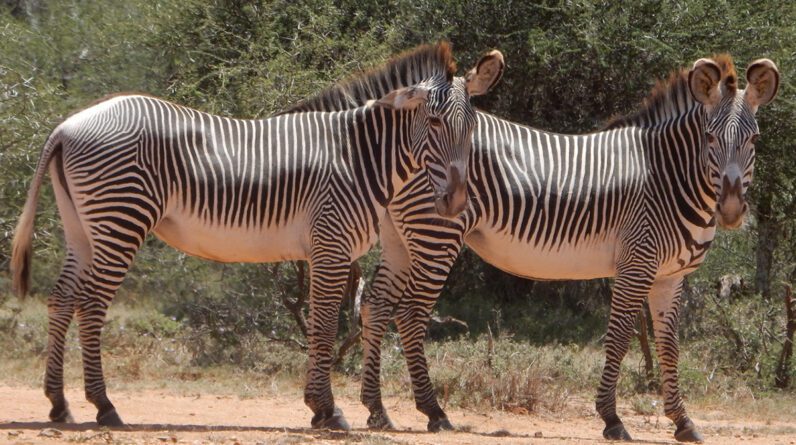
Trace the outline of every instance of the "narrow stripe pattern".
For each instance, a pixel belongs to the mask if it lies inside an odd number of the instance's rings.
[[[420,47],[389,62],[382,68],[341,83],[290,110],[268,119],[248,120],[216,116],[140,94],[110,97],[71,116],[53,131],[44,148],[15,237],[13,257],[15,287],[23,293],[27,287],[36,200],[45,172],[49,168],[65,233],[67,253],[63,268],[49,299],[49,336],[45,391],[53,406],[50,417],[54,422],[72,420],[63,391],[64,338],[73,317],[77,319],[84,366],[86,398],[98,408],[97,420],[102,426],[123,424],[106,393],[100,354],[100,336],[107,309],[149,232],[188,254],[223,262],[268,262],[306,259],[310,266],[309,357],[305,401],[314,413],[314,427],[348,428],[340,411],[335,407],[329,378],[340,305],[351,263],[377,241],[379,225],[394,194],[410,179],[420,175],[430,189],[445,179],[415,172],[446,171],[450,163],[468,160],[475,117],[462,79],[455,79],[451,51],[447,44]],[[409,108],[372,101],[400,89],[420,85],[428,97]],[[313,103],[345,103],[345,110],[326,112],[308,110]]]
[[[391,319],[397,326],[408,365],[417,408],[429,417],[429,430],[452,427],[438,402],[429,376],[423,344],[431,311],[464,242],[484,260],[509,273],[535,279],[570,279],[615,278],[605,344],[606,360],[596,399],[597,410],[606,423],[605,438],[629,438],[616,412],[616,387],[621,362],[634,332],[635,318],[646,298],[651,306],[666,414],[678,427],[677,437],[693,441],[695,428],[686,413],[677,383],[678,344],[677,335],[678,311],[683,278],[702,264],[715,233],[720,204],[733,197],[742,201],[753,175],[754,141],[759,131],[748,95],[735,88],[735,72],[730,61],[721,58],[715,63],[721,67],[720,100],[708,106],[696,100],[689,87],[689,72],[684,70],[659,84],[637,113],[613,120],[604,131],[582,135],[564,135],[538,130],[478,112],[469,169],[470,206],[459,219],[442,222],[433,213],[430,190],[422,181],[412,180],[389,205],[390,221],[382,223],[382,259],[370,294],[363,299],[364,352],[362,401],[371,413],[367,424],[374,429],[392,427],[382,403],[380,389],[380,344]],[[733,169],[738,170],[738,184],[728,184]]]

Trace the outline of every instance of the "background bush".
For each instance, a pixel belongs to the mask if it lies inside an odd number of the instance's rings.
[[[720,233],[704,266],[689,278],[681,327],[685,347],[703,350],[704,365],[755,382],[758,388],[770,387],[772,365],[783,341],[782,284],[792,282],[796,225],[795,172],[796,106],[793,78],[796,67],[796,6],[786,2],[715,1],[663,2],[439,0],[303,0],[299,1],[181,0],[111,2],[4,0],[0,3],[0,234],[0,296],[8,307],[10,239],[41,147],[48,134],[65,116],[103,95],[120,91],[143,91],[207,111],[242,117],[264,117],[336,81],[421,43],[445,39],[453,42],[461,73],[489,48],[501,48],[508,62],[504,78],[493,92],[474,101],[483,110],[543,129],[562,132],[593,132],[615,113],[631,113],[659,77],[713,53],[728,52],[735,56],[741,76],[746,65],[757,57],[770,57],[779,65],[782,81],[779,99],[757,114],[762,134],[757,151],[756,178],[751,190],[752,216],[743,231]],[[129,322],[126,329],[157,339],[186,335],[193,364],[237,363],[257,366],[258,358],[243,353],[254,346],[300,339],[300,333],[280,301],[280,292],[297,280],[294,266],[282,266],[280,280],[265,265],[223,265],[188,257],[153,238],[147,241],[117,299],[155,311],[163,317]],[[567,344],[595,347],[604,333],[611,282],[535,282],[505,275],[465,250],[454,268],[437,310],[468,322],[473,339],[489,331],[540,345]],[[45,187],[36,228],[33,291],[45,296],[56,278],[63,253],[60,224],[50,189]],[[715,299],[715,282],[727,273],[739,276],[745,285],[728,300]],[[31,352],[42,353],[43,328],[29,335],[18,325],[5,324],[2,330],[22,335]],[[375,250],[362,260],[366,278],[371,275],[378,257]],[[437,339],[459,333],[444,327],[433,330]],[[3,324],[15,317],[3,315]]]

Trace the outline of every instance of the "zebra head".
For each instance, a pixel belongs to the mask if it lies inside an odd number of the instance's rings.
[[[411,108],[416,110],[412,134],[412,154],[419,168],[425,169],[429,183],[434,191],[435,208],[439,215],[448,218],[456,217],[464,210],[468,202],[467,183],[467,168],[471,145],[472,133],[476,120],[475,110],[470,103],[471,97],[485,94],[500,80],[505,64],[502,54],[495,49],[482,57],[474,67],[463,77],[455,77],[451,79],[431,79],[416,85],[395,90],[376,102],[394,108]]]
[[[768,104],[776,95],[779,83],[779,74],[776,66],[770,59],[760,59],[750,64],[746,71],[747,86],[745,90],[737,90],[735,70],[728,56],[720,56],[715,58],[698,60],[689,74],[689,87],[694,98],[704,106],[706,116],[702,146],[708,149],[702,154],[707,157],[708,173],[716,197],[715,212],[717,223],[724,228],[736,228],[741,225],[748,210],[746,193],[753,176],[755,152],[755,142],[760,134],[755,115],[759,106]]]

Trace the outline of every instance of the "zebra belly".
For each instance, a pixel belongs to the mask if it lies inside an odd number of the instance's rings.
[[[551,246],[536,245],[505,234],[477,230],[468,235],[465,241],[483,260],[504,271],[521,277],[544,280],[576,280],[609,277],[615,275],[615,237],[607,236],[594,240],[582,240],[578,244],[564,243]]]
[[[302,218],[296,218],[287,224],[277,226],[252,228],[210,225],[199,218],[181,215],[165,217],[153,231],[157,237],[173,247],[191,255],[221,262],[277,262],[289,260],[305,260],[308,256],[308,242],[305,235],[309,232]]]

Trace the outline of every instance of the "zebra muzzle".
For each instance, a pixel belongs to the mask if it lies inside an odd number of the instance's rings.
[[[447,173],[447,184],[443,192],[436,194],[435,205],[437,211],[439,215],[447,218],[453,218],[459,215],[466,208],[468,201],[466,174],[466,168],[455,164],[449,166]]]
[[[725,174],[722,180],[722,188],[720,198],[717,203],[716,209],[717,221],[721,227],[732,229],[738,227],[743,223],[744,216],[748,209],[748,206],[743,195],[743,191],[742,182],[740,174]]]

